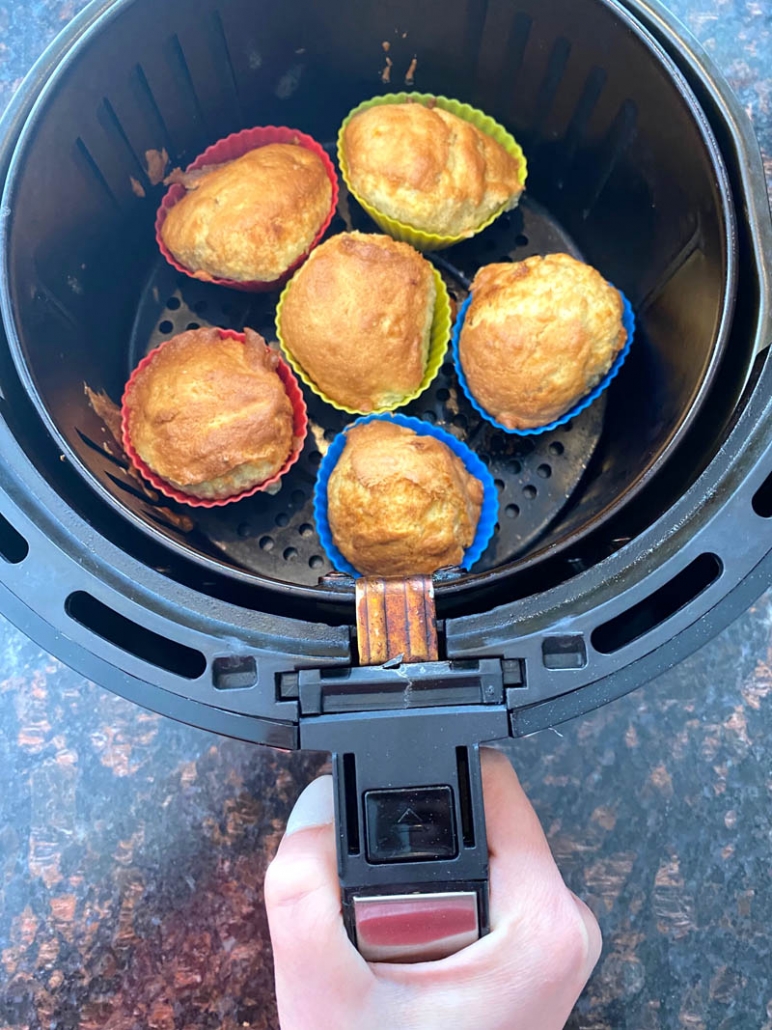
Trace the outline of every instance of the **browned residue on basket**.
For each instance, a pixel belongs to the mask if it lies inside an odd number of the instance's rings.
[[[380,76],[382,83],[387,84],[390,82],[391,76],[391,69],[393,65],[392,59],[388,56],[391,46],[390,41],[383,41],[381,45],[384,52],[387,56],[385,58],[385,64]]]
[[[160,151],[156,149],[150,149],[145,151],[145,157],[147,168],[147,175],[149,180],[152,185],[157,185],[163,181],[166,170],[169,163],[169,155],[164,147]]]
[[[413,85],[418,62],[417,56],[414,56],[410,64],[407,72],[405,76],[405,85],[411,86]]]
[[[121,410],[106,393],[93,391],[88,385],[84,383],[84,389],[90,405],[95,414],[103,421],[110,434],[118,446],[123,455],[121,420]]]
[[[130,176],[130,182],[133,193],[139,198],[141,199],[145,197],[146,193],[141,183],[134,176]]]
[[[125,454],[122,441],[122,421],[120,408],[106,393],[94,391],[84,382],[84,390],[93,411],[103,422],[117,449],[115,452],[108,442],[103,442],[102,446],[105,452],[125,462],[126,472],[138,485],[150,501],[156,504],[160,498],[159,493],[148,486]],[[195,525],[194,521],[188,516],[174,511],[169,508],[158,506],[155,510],[182,532],[191,532]]]

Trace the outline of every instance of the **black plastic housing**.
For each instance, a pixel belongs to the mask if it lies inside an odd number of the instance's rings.
[[[668,462],[699,413],[727,346],[735,299],[735,220],[726,171],[710,127],[677,70],[623,8],[603,0],[584,0],[580,17],[572,0],[492,2],[421,3],[322,5],[306,0],[267,11],[243,0],[191,5],[174,0],[152,9],[142,0],[117,2],[48,85],[19,142],[5,191],[4,257],[9,341],[20,378],[62,451],[113,510],[168,552],[171,570],[196,585],[211,573],[252,593],[253,606],[314,621],[338,598],[317,582],[321,569],[296,539],[305,525],[314,541],[310,493],[316,440],[308,440],[309,467],[302,462],[283,484],[280,511],[263,496],[216,512],[192,512],[193,526],[142,492],[116,459],[83,385],[118,402],[134,362],[158,340],[154,327],[186,325],[166,308],[178,280],[159,259],[151,226],[162,189],[153,188],[146,170],[146,152],[167,150],[171,165],[185,165],[211,141],[252,124],[291,124],[330,144],[350,106],[387,87],[377,77],[386,39],[394,69],[416,57],[419,88],[478,103],[515,132],[530,159],[528,198],[548,213],[560,249],[570,242],[631,298],[638,320],[636,346],[608,396],[601,441],[569,508],[521,559],[496,561],[437,590],[441,610],[454,615],[485,611],[505,592],[531,592],[523,573],[528,562],[576,550],[617,512],[620,538],[661,514],[670,497],[661,491],[644,503],[641,488]],[[483,262],[526,255],[496,227],[447,254],[469,274]],[[724,375],[718,384],[710,422],[716,431],[736,403],[737,376]],[[517,507],[528,507],[549,489],[534,470],[514,483]],[[222,319],[221,307],[243,306],[244,297],[221,289],[205,299],[208,320]],[[256,298],[240,319],[271,329],[273,298]],[[322,429],[336,431],[338,421],[328,409],[313,412]],[[732,360],[747,366],[753,349],[734,347]],[[277,542],[277,519],[283,519],[294,537]],[[693,475],[695,453],[679,479]],[[156,318],[148,318],[148,297],[155,301]]]
[[[170,106],[135,122],[130,142],[142,176],[143,148],[165,140],[183,162],[211,138],[252,120],[293,122],[323,135],[330,112],[316,78],[284,78],[301,58],[277,8],[260,24],[261,39],[279,41],[267,51],[249,33],[231,34],[233,78],[192,39],[198,23],[176,2],[153,8],[138,1],[91,4],[53,45],[16,95],[2,123],[0,175],[17,162],[3,209],[3,319],[11,345],[0,347],[0,556],[0,610],[67,663],[143,705],[217,732],[283,747],[298,747],[299,695],[281,688],[282,676],[303,669],[352,666],[350,590],[263,581],[217,559],[206,541],[182,541],[110,485],[108,463],[72,431],[89,413],[81,395],[84,372],[115,392],[125,371],[116,356],[144,285],[134,273],[153,262],[146,235],[150,215],[135,215],[128,166],[113,157],[128,149],[99,118],[107,85],[141,107],[149,99],[136,65],[153,63],[164,83],[147,82]],[[380,44],[402,18],[410,49],[425,53],[416,86],[452,92],[465,82],[480,84],[467,94],[513,126],[533,152],[534,185],[541,166],[545,202],[560,191],[548,172],[571,147],[571,115],[560,98],[565,75],[575,102],[574,60],[580,69],[598,50],[627,55],[603,85],[625,99],[648,81],[664,102],[656,117],[676,118],[694,144],[683,160],[705,188],[698,191],[700,309],[693,316],[711,321],[710,341],[700,332],[701,357],[679,378],[657,380],[672,399],[670,429],[658,425],[649,404],[638,429],[654,443],[651,465],[632,460],[628,430],[611,411],[602,453],[572,511],[515,567],[440,585],[444,658],[503,658],[521,677],[504,692],[511,733],[529,732],[610,700],[686,655],[747,606],[769,583],[772,374],[763,351],[770,341],[769,284],[763,258],[772,237],[760,158],[747,121],[724,82],[661,7],[631,0],[624,6],[591,1],[566,5],[560,26],[552,3],[549,40],[539,28],[544,7],[514,10],[507,3],[469,4],[438,16],[430,4],[379,7],[374,15],[379,54],[352,51],[338,66],[336,101],[342,109],[379,88]],[[622,147],[588,220],[633,183],[659,181],[639,149],[653,134],[641,133],[642,97],[635,117],[639,132]],[[91,157],[105,149],[106,191],[79,146],[54,148],[63,184],[40,164],[25,187],[28,147],[17,147],[23,127],[33,147],[68,131],[72,146],[80,135]],[[191,109],[179,56],[189,49],[208,68],[216,112]],[[308,6],[306,50],[341,57],[348,28],[335,41],[323,21],[330,8]],[[498,82],[511,84],[520,63],[535,88],[522,121],[490,92]],[[620,263],[609,271],[640,305],[646,296],[626,280],[623,257],[599,233],[584,244],[589,259]],[[634,383],[667,364],[646,316]],[[120,27],[123,55],[86,82],[84,51],[99,65],[101,41]],[[81,273],[100,274],[92,255],[108,253],[121,283],[99,297]],[[61,199],[87,182],[92,214],[84,221],[82,205],[47,210],[46,184]],[[275,92],[259,111],[225,103],[228,96],[253,102],[249,84],[263,77]],[[595,143],[614,143],[614,117],[599,105]],[[667,74],[656,46],[643,40],[636,24],[651,32],[681,71]],[[742,269],[731,318],[732,249],[736,244]],[[630,383],[619,382],[621,413],[636,410]],[[61,362],[50,340],[75,348],[71,369]],[[49,376],[42,356],[59,366],[61,394]],[[573,228],[576,214],[558,199],[555,208]],[[104,249],[108,224],[126,230]],[[738,402],[752,355],[758,354],[751,381]],[[662,237],[641,230],[640,248]],[[737,210],[737,236],[731,231],[731,205]],[[72,79],[80,79],[83,93],[68,92]],[[707,122],[721,149],[714,154]],[[49,119],[53,104],[64,124]],[[430,39],[422,18],[436,26]]]

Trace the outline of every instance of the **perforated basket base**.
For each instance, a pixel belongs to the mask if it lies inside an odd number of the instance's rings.
[[[500,492],[500,518],[492,542],[473,571],[486,571],[505,564],[526,553],[557,519],[575,493],[600,438],[606,402],[605,395],[573,421],[555,431],[527,438],[504,434],[480,418],[461,391],[448,353],[445,365],[429,390],[403,412],[442,426],[472,447],[490,468]],[[301,459],[282,481],[276,494],[261,493],[236,504],[208,510],[180,506],[215,549],[232,562],[268,578],[314,586],[331,568],[319,542],[313,520],[312,495],[318,465],[331,439],[354,418],[335,410],[304,388],[309,414],[309,433]],[[126,379],[140,359],[163,341],[188,328],[213,325],[240,330],[248,326],[275,342],[274,315],[278,294],[246,294],[202,283],[176,272],[159,256],[142,294],[127,356]],[[481,235],[435,257],[455,300],[462,301],[469,281],[480,266],[497,261],[521,260],[533,254],[563,251],[582,257],[571,239],[544,209],[526,197],[518,210],[502,217]],[[349,199],[354,228],[364,231],[377,231],[365,214]],[[336,232],[347,228],[337,215],[329,231]]]

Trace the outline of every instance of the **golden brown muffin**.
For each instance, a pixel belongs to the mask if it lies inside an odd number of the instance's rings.
[[[130,384],[124,403],[128,416],[128,436],[139,456],[155,473],[181,491],[204,499],[221,499],[239,494],[277,474],[293,449],[293,409],[276,368],[278,356],[267,347],[262,337],[248,328],[244,330],[246,340],[223,339],[215,327],[184,332],[167,342]]]
[[[334,542],[346,559],[363,575],[402,576],[431,573],[444,566],[459,564],[475,536],[483,502],[483,484],[467,471],[462,461],[440,439],[416,434],[413,430],[388,421],[378,420],[351,428],[346,435],[346,446],[328,481],[328,517]]]
[[[355,192],[380,212],[416,229],[444,236],[470,235],[497,212],[515,207],[524,188],[521,164],[497,142],[472,124],[441,108],[406,102],[380,105],[366,109],[353,117],[344,130],[343,147],[350,182]]]
[[[317,248],[293,279],[282,304],[280,331],[283,345],[322,393],[338,404],[362,413],[393,407],[406,396],[418,390],[426,369],[437,290],[431,264],[410,246],[383,235],[368,235],[355,232],[336,235]]]
[[[323,162],[315,153],[299,145],[287,144],[270,144],[250,151],[239,158],[213,168],[208,174],[190,177],[190,191],[170,208],[161,229],[162,239],[175,258],[194,273],[241,282],[256,281],[270,282],[277,279],[307,251],[329,213],[332,197],[332,186]]]
[[[628,337],[622,321],[623,305],[621,295],[593,268],[565,254],[550,254],[545,257],[535,256],[518,263],[489,265],[480,270],[473,281],[471,302],[459,337],[459,357],[469,388],[482,408],[508,429],[526,429],[548,424],[567,412],[605,376]]]

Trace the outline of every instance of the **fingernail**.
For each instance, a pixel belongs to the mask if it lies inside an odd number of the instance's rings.
[[[586,969],[586,979],[590,976],[598,961],[602,950],[602,935],[596,918],[591,909],[577,895],[570,891],[573,900],[581,917],[585,935],[587,960]]]
[[[329,824],[334,821],[334,807],[332,783],[332,776],[326,775],[313,781],[306,787],[297,800],[289,816],[285,833],[285,837],[302,830]]]

